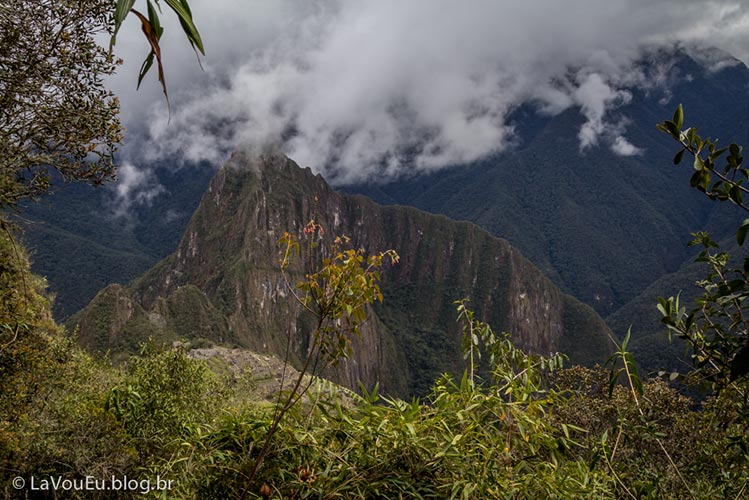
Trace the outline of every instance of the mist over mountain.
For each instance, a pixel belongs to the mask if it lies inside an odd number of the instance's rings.
[[[640,91],[633,88],[631,101],[617,110],[626,119],[628,135],[638,147],[638,153],[624,156],[602,148],[580,149],[575,133],[584,121],[574,109],[552,117],[539,116],[531,106],[519,109],[515,115],[521,135],[517,148],[474,163],[428,175],[420,175],[385,184],[367,184],[345,187],[346,191],[366,194],[381,203],[407,204],[459,220],[471,220],[494,234],[507,238],[565,290],[594,307],[603,316],[611,314],[661,276],[679,270],[692,255],[686,245],[695,230],[712,229],[718,238],[726,236],[741,215],[727,207],[701,198],[688,185],[688,171],[673,166],[672,159],[677,149],[670,138],[655,130],[655,124],[671,116],[678,102],[685,105],[687,122],[726,142],[742,138],[741,131],[747,130],[749,70],[740,62],[718,69],[705,66],[698,58],[685,52],[659,52],[642,66],[670,66],[665,78],[674,83],[666,90]]]
[[[512,147],[518,139],[512,115],[526,102],[550,117],[574,109],[582,119],[574,132],[582,149],[600,147],[629,155],[642,148],[627,132],[626,119],[618,110],[631,101],[634,91],[668,91],[668,61],[644,69],[640,63],[655,47],[717,47],[723,50],[703,53],[707,66],[731,64],[728,54],[749,62],[749,43],[745,34],[749,8],[736,0],[712,0],[708,5],[698,0],[614,0],[603,2],[588,0],[533,0],[521,3],[483,0],[460,4],[447,0],[382,1],[365,4],[351,0],[278,1],[194,0],[191,4],[208,52],[202,72],[178,29],[166,29],[162,45],[172,105],[169,113],[155,78],[149,77],[140,93],[135,93],[135,76],[146,51],[136,22],[128,25],[116,49],[126,64],[110,85],[122,100],[128,136],[122,155],[133,167],[147,169],[155,159],[206,160],[219,167],[238,146],[282,141],[285,153],[337,184],[394,179],[404,174],[431,172],[454,165],[473,162]]]
[[[659,294],[669,294],[691,287],[695,273],[687,244],[690,232],[710,228],[717,239],[727,237],[740,216],[729,207],[700,198],[688,185],[686,168],[671,166],[675,147],[669,138],[655,130],[654,125],[671,115],[678,102],[685,104],[687,125],[696,124],[707,134],[744,143],[747,128],[749,72],[744,64],[719,50],[653,49],[636,66],[639,75],[659,75],[661,85],[645,89],[636,86],[619,89],[628,98],[602,119],[608,123],[621,123],[628,143],[617,142],[614,135],[597,145],[581,146],[581,134],[589,120],[580,106],[554,114],[545,113],[543,105],[532,101],[515,108],[508,118],[516,141],[506,150],[467,164],[455,165],[430,173],[401,175],[398,180],[342,186],[344,192],[365,194],[379,203],[410,205],[459,220],[471,221],[516,246],[560,288],[595,308],[620,335],[634,322],[633,336],[649,338],[634,344],[640,352],[649,352],[652,344],[663,340],[657,316],[650,309]],[[61,194],[29,208],[26,238],[34,252],[35,271],[47,276],[57,297],[56,313],[63,318],[84,306],[105,284],[127,283],[173,250],[213,171],[209,168],[175,168],[181,161],[177,157],[169,165],[153,163],[149,168],[126,166],[119,184],[104,192],[78,186],[62,190]],[[676,286],[672,290],[652,285],[658,280]],[[57,265],[63,257],[68,266]]]

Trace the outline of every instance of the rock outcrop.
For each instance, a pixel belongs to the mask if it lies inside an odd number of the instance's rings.
[[[565,352],[573,362],[590,363],[602,360],[608,352],[607,326],[591,309],[560,290],[514,248],[475,225],[401,206],[382,207],[362,196],[343,196],[332,189],[320,176],[300,167],[275,149],[260,152],[238,151],[212,180],[176,251],[127,287],[109,286],[71,320],[80,325],[79,341],[95,350],[128,351],[149,336],[167,341],[177,338],[199,339],[283,357],[290,334],[292,363],[298,363],[310,342],[311,321],[291,297],[278,265],[278,240],[286,230],[300,236],[307,221],[314,219],[323,226],[328,235],[347,235],[355,246],[373,252],[394,249],[401,257],[400,264],[383,268],[381,283],[385,301],[375,306],[354,346],[352,358],[327,375],[346,386],[356,388],[359,381],[370,387],[378,381],[382,391],[403,395],[425,392],[439,372],[461,372],[460,331],[455,319],[454,301],[467,296],[479,316],[499,331],[508,331],[519,346],[540,353]],[[291,273],[303,273],[298,265]]]

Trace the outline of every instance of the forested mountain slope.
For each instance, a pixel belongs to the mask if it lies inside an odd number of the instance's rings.
[[[689,189],[687,166],[672,167],[675,146],[669,138],[655,130],[654,124],[670,116],[679,101],[685,104],[687,122],[727,144],[731,140],[743,141],[749,126],[749,70],[737,61],[714,68],[683,51],[654,53],[641,63],[646,74],[651,66],[668,67],[663,85],[645,91],[633,89],[631,102],[612,111],[607,121],[625,123],[624,136],[642,152],[623,158],[602,145],[581,151],[577,134],[584,118],[576,108],[552,117],[539,114],[530,102],[515,111],[513,117],[518,139],[517,147],[469,165],[457,165],[433,174],[398,179],[390,183],[343,187],[345,192],[365,194],[380,203],[408,205],[475,223],[514,245],[562,289],[590,305],[610,320],[618,336],[633,322],[633,336],[656,334],[660,327],[642,318],[655,316],[641,313],[655,303],[656,290],[669,294],[690,286],[694,278],[679,271],[688,268],[693,255],[687,247],[690,232],[710,228],[717,240],[728,236],[739,215],[729,207],[709,202]],[[86,304],[102,286],[114,282],[126,283],[173,250],[213,171],[210,167],[175,170],[165,165],[153,169],[164,191],[147,204],[134,206],[127,218],[111,217],[112,192],[72,186],[26,211],[26,240],[31,248],[35,271],[47,277],[56,296],[56,315],[63,318]],[[659,279],[677,288],[652,285]]]
[[[89,306],[72,319],[80,325],[79,341],[94,350],[130,351],[149,336],[166,341],[178,338],[201,339],[284,356],[287,332],[292,332],[292,358],[301,358],[309,343],[310,321],[290,295],[279,267],[278,239],[288,230],[300,237],[307,221],[314,219],[326,229],[327,239],[339,234],[351,237],[353,246],[373,253],[392,248],[401,256],[399,264],[382,269],[383,304],[377,306],[354,349],[354,357],[329,376],[355,388],[358,379],[370,386],[379,381],[383,390],[399,394],[424,393],[439,373],[460,370],[460,332],[455,319],[455,301],[467,296],[479,315],[499,331],[509,331],[519,345],[540,353],[566,352],[574,363],[602,362],[608,351],[607,326],[591,309],[560,290],[506,241],[492,236],[471,223],[456,222],[409,207],[382,207],[361,196],[342,196],[329,187],[321,177],[299,167],[277,151],[260,153],[238,152],[214,178],[186,230],[176,251],[126,288],[114,284],[101,291]],[[291,271],[298,278],[304,270],[298,266]]]
[[[346,188],[350,192],[361,192],[381,203],[407,204],[459,220],[470,220],[516,246],[562,288],[595,308],[604,317],[629,302],[661,276],[679,270],[692,255],[687,248],[690,232],[711,228],[722,238],[740,215],[728,207],[710,203],[689,188],[687,167],[672,167],[672,159],[677,149],[670,138],[655,130],[655,124],[671,116],[678,103],[684,103],[688,123],[725,142],[742,139],[749,127],[749,69],[737,61],[719,70],[708,68],[684,52],[674,54],[665,54],[642,65],[664,64],[671,59],[667,86],[644,91],[632,89],[632,102],[613,111],[611,121],[626,120],[626,138],[642,151],[638,155],[620,156],[603,146],[580,150],[577,132],[585,120],[575,108],[553,117],[541,117],[529,106],[515,111],[520,144],[516,149],[473,164],[382,185],[365,185]]]
[[[23,230],[22,237],[30,251],[34,272],[47,278],[51,290],[56,296],[53,309],[56,317],[65,318],[83,307],[105,286],[114,282],[126,283],[141,274],[159,260],[174,250],[188,220],[195,209],[213,174],[213,168],[203,165],[178,169],[163,164],[160,168],[154,168],[161,188],[159,194],[146,203],[134,203],[125,208],[117,198],[115,186],[97,188],[81,184],[55,184],[55,194],[25,205],[19,221]]]

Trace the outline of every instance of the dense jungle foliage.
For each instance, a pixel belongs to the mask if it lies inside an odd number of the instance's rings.
[[[464,330],[465,374],[460,381],[444,376],[436,380],[430,394],[421,400],[404,401],[366,392],[360,395],[318,379],[302,379],[309,389],[278,400],[295,402],[280,414],[277,401],[258,397],[252,377],[217,376],[206,363],[188,357],[184,348],[161,348],[150,343],[123,367],[114,367],[81,351],[51,320],[43,282],[30,274],[24,251],[5,234],[2,238],[2,312],[0,392],[0,466],[3,495],[9,498],[326,498],[736,498],[749,491],[749,436],[745,378],[734,381],[699,402],[683,396],[663,380],[641,381],[625,344],[606,369],[562,368],[561,356],[546,358],[519,351],[510,340],[474,318],[464,301],[458,305],[459,320]],[[127,476],[131,490],[51,490],[55,478],[82,481],[103,488],[123,486],[116,481]],[[347,267],[333,258],[325,276],[361,276],[368,261],[356,257]],[[342,318],[347,313],[345,300],[336,306]],[[15,490],[19,476],[26,486]],[[259,461],[265,441],[271,443]]]
[[[749,345],[744,317],[749,265],[733,268],[732,260],[705,235],[694,236],[711,271],[701,283],[705,293],[688,312],[673,296],[658,304],[666,326],[690,345],[697,370],[690,376],[711,386],[700,399],[689,399],[661,379],[641,380],[633,357],[627,350],[628,334],[606,368],[563,368],[562,356],[543,357],[518,350],[507,337],[475,319],[466,302],[457,303],[457,317],[463,328],[466,369],[460,380],[439,376],[426,398],[408,401],[377,395],[377,391],[354,393],[314,377],[317,368],[343,359],[370,303],[380,299],[377,269],[386,253],[366,257],[358,249],[336,249],[301,284],[288,287],[318,321],[310,354],[291,389],[268,399],[259,396],[252,373],[244,377],[217,375],[207,363],[190,358],[185,346],[143,345],[141,354],[116,367],[83,351],[75,343],[75,332],[66,332],[53,321],[44,281],[30,273],[28,258],[4,216],[0,216],[0,491],[5,498],[535,498],[741,498],[749,495],[749,411],[746,361]],[[82,57],[82,67],[93,65],[92,82],[94,122],[60,110],[61,124],[72,117],[81,130],[62,125],[65,146],[40,159],[48,131],[40,131],[40,141],[8,140],[0,148],[18,158],[0,168],[0,207],[15,207],[20,200],[46,193],[50,179],[37,165],[47,163],[67,177],[97,184],[112,175],[111,150],[120,137],[116,102],[100,87],[98,78],[113,71],[112,62],[90,39],[91,25],[81,21],[74,33],[52,38],[94,51],[61,51],[60,57]],[[692,185],[713,199],[729,201],[745,209],[743,177],[749,179],[738,145],[721,150],[689,129],[682,131],[682,110],[661,127],[683,146],[674,163],[688,153],[694,157]],[[76,14],[74,7],[95,5],[94,26],[107,25],[109,2],[28,2],[27,17],[7,15],[14,3],[0,5],[4,29],[0,44],[37,52],[37,44],[17,45],[28,21],[49,20],[46,14]],[[140,78],[158,55],[159,19],[149,2],[149,19],[141,18],[151,49]],[[44,76],[43,72],[16,70],[12,96],[50,87],[39,80],[20,81],[22,75]],[[192,20],[185,1],[164,0],[184,22]],[[117,1],[116,24],[121,23],[134,1]],[[182,24],[191,44],[203,51],[193,26]],[[70,69],[68,65],[41,60],[40,70]],[[738,228],[736,241],[742,246],[749,230],[749,221]],[[29,116],[28,129],[37,133],[35,115],[22,112],[15,116]],[[33,98],[14,101],[14,108],[39,102]],[[726,167],[717,168],[716,159],[728,151]],[[97,151],[103,164],[82,161]],[[286,260],[295,241],[286,239]]]

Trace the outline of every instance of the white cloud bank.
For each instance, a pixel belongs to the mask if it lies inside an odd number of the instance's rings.
[[[391,178],[408,169],[428,170],[471,161],[503,149],[513,141],[513,129],[507,115],[520,104],[533,101],[543,113],[554,114],[577,105],[586,121],[578,133],[581,149],[603,146],[622,156],[637,154],[641,151],[626,139],[626,122],[609,122],[609,112],[632,99],[626,87],[637,86],[647,88],[663,84],[663,71],[646,75],[632,66],[644,45],[677,42],[715,45],[749,61],[749,7],[740,1],[655,0],[473,0],[465,3],[452,0],[273,0],[192,0],[194,15],[206,45],[205,72],[200,71],[176,23],[169,22],[163,48],[173,112],[170,121],[153,74],[146,90],[134,94],[136,69],[146,51],[133,21],[118,42],[118,51],[128,62],[111,85],[122,97],[125,122],[131,132],[127,154],[144,161],[170,156],[221,163],[234,148],[246,143],[280,142],[292,158],[321,172],[335,182]]]

